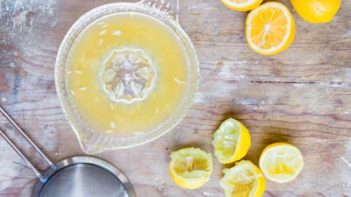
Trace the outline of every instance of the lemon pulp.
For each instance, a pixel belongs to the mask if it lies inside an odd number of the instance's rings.
[[[170,119],[171,115],[176,112],[179,107],[184,101],[184,96],[189,84],[188,59],[184,47],[174,32],[160,21],[143,14],[125,12],[106,16],[92,23],[79,35],[70,51],[66,67],[67,72],[66,83],[69,88],[70,102],[75,106],[81,119],[95,130],[110,134],[123,135],[132,133],[137,134],[151,130]]]

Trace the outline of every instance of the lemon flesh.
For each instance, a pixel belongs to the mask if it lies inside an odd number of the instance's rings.
[[[185,148],[171,153],[171,161],[169,165],[169,169],[172,180],[178,185],[183,188],[188,189],[197,189],[201,187],[206,183],[207,183],[213,171],[213,167],[212,158],[210,154],[198,148]]]

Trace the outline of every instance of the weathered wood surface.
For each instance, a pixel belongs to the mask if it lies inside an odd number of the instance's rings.
[[[245,14],[233,12],[223,7],[219,0],[181,0],[180,22],[192,39],[196,47],[201,64],[200,87],[193,106],[186,117],[176,129],[157,140],[146,145],[125,150],[111,151],[96,155],[112,162],[125,172],[134,185],[137,195],[151,197],[167,196],[176,197],[209,196],[217,197],[223,195],[218,183],[222,167],[216,162],[214,174],[207,186],[197,191],[186,191],[177,187],[169,178],[167,168],[169,153],[179,147],[193,145],[211,151],[211,134],[225,117],[232,116],[241,120],[248,126],[252,133],[253,145],[247,157],[257,163],[259,154],[268,143],[279,141],[288,141],[301,147],[305,160],[305,169],[298,179],[288,184],[276,184],[268,181],[266,196],[306,196],[310,197],[327,196],[351,196],[351,22],[351,1],[345,0],[337,17],[332,23],[325,25],[311,25],[304,22],[294,13],[297,23],[297,37],[291,48],[282,54],[272,57],[258,56],[249,50],[243,39]],[[67,30],[80,15],[96,6],[115,1],[109,0],[1,0],[0,4],[0,102],[21,124],[41,147],[56,161],[71,155],[82,154],[75,137],[63,115],[56,95],[54,83],[54,62],[58,47]],[[4,141],[0,138],[0,196],[29,196],[35,181],[33,173]],[[12,135],[16,142],[28,147],[20,136]],[[1,128],[10,128],[1,117]],[[33,155],[33,150],[29,149],[28,153]]]

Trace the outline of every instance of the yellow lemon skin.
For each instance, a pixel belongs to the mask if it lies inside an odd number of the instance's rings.
[[[239,2],[244,2],[241,4],[246,4],[245,1],[241,0],[221,0],[224,5],[228,8],[234,11],[243,12],[251,10],[258,7],[263,1],[264,0],[252,0],[252,2],[246,5],[240,6],[241,3]],[[247,0],[249,1],[251,0]]]
[[[342,0],[291,0],[291,3],[294,8],[300,17],[306,21],[310,23],[315,24],[328,23],[332,21],[340,8],[342,3]]]

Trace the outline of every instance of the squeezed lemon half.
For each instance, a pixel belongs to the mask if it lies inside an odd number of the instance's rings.
[[[223,122],[214,134],[212,143],[214,147],[214,152],[216,157],[220,163],[224,164],[228,164],[241,159],[246,155],[251,145],[251,137],[249,132],[247,128],[241,123],[233,118],[230,118]]]
[[[213,165],[212,158],[210,154],[198,148],[185,148],[171,153],[171,160],[169,165],[169,169],[171,177],[176,184],[183,188],[188,189],[197,189],[201,187],[207,183],[212,173],[213,169]]]
[[[266,178],[272,181],[281,183],[288,182],[292,181],[299,175],[303,168],[304,164],[303,158],[300,150],[296,147],[290,144],[286,143],[275,143],[266,147],[263,151],[260,157],[259,164],[262,171]]]
[[[229,169],[225,169],[223,172],[225,173],[224,177],[221,179],[220,184],[224,191],[226,197],[259,197],[263,196],[265,190],[266,184],[265,178],[259,168],[249,161],[244,160],[239,162],[233,167]]]

